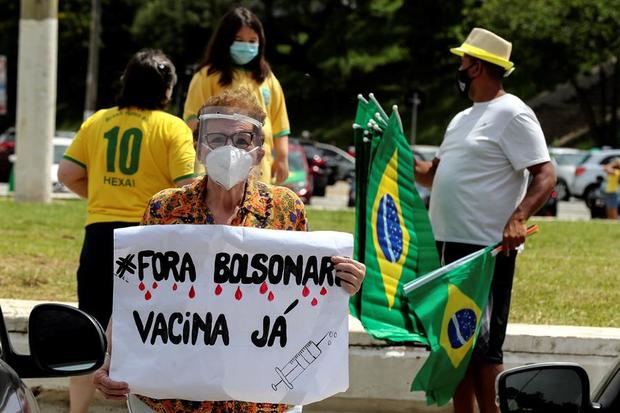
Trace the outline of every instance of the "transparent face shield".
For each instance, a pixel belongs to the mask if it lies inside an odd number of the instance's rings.
[[[199,123],[197,149],[197,156],[199,161],[204,165],[208,154],[216,149],[228,146],[232,146],[244,151],[251,151],[262,146],[263,141],[262,130],[262,123],[252,117],[242,114],[237,108],[231,107],[222,107],[214,106],[205,108],[201,112],[199,119]]]

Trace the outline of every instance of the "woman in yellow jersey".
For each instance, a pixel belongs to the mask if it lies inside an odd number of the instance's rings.
[[[122,77],[122,89],[118,99],[118,106],[98,111],[83,123],[60,164],[58,174],[59,181],[88,201],[85,234],[77,275],[79,308],[94,316],[105,327],[108,323],[112,308],[113,268],[113,229],[139,224],[149,200],[156,193],[166,188],[184,185],[193,181],[194,150],[191,131],[181,119],[162,111],[168,103],[177,78],[174,65],[160,50],[142,50],[131,58]],[[70,384],[71,413],[86,413],[95,389],[91,376],[72,377]]]
[[[206,53],[191,81],[184,107],[184,119],[193,130],[198,124],[197,114],[208,98],[219,94],[225,89],[233,87],[244,87],[251,91],[267,115],[263,129],[265,154],[261,164],[261,181],[268,183],[282,184],[288,176],[288,147],[289,123],[283,91],[265,58],[265,37],[262,25],[258,17],[246,8],[236,7],[223,16],[209,42]]]

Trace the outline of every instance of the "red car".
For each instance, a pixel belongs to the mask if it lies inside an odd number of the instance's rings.
[[[9,160],[9,156],[15,153],[15,129],[11,127],[4,132],[0,136],[0,182],[7,182],[9,178],[12,165]]]

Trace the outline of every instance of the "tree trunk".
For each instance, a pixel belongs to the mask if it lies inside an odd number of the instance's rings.
[[[569,80],[572,86],[573,86],[576,92],[580,107],[585,117],[596,146],[602,146],[604,143],[604,137],[600,135],[599,125],[597,121],[595,113],[591,103],[587,95],[587,91],[580,86],[575,76]]]
[[[616,147],[620,146],[620,138],[618,135],[618,100],[620,92],[620,56],[616,56],[614,67],[614,71],[612,79],[612,93],[610,105],[611,112],[611,116],[609,124],[609,141],[612,146]]]

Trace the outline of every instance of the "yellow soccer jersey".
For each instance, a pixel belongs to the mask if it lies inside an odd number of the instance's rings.
[[[133,108],[120,109],[114,107],[98,111],[85,121],[65,154],[65,158],[87,169],[88,179],[88,210],[87,223],[120,221],[127,222],[140,222],[146,206],[151,197],[161,190],[175,186],[175,182],[193,176],[195,153],[191,132],[189,128],[181,119],[162,111],[140,110]]]
[[[225,88],[234,87],[244,87],[252,92],[267,114],[263,130],[265,138],[264,146],[265,154],[261,166],[261,180],[270,184],[271,176],[271,166],[273,162],[272,152],[273,148],[273,139],[290,135],[290,129],[284,96],[280,83],[272,73],[260,85],[252,77],[251,72],[240,69],[235,70],[231,86],[222,87],[219,83],[220,73],[208,74],[208,67],[204,67],[199,72],[195,73],[190,84],[184,108],[183,116],[186,122],[197,118],[198,112],[209,97],[220,94]]]

